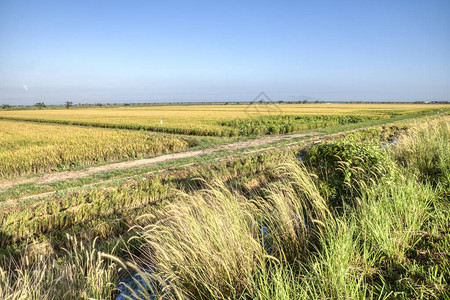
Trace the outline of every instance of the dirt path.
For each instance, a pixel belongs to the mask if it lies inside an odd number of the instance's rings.
[[[164,155],[150,158],[109,164],[103,166],[91,167],[87,169],[78,171],[67,171],[50,173],[35,177],[27,178],[18,178],[7,180],[0,180],[0,191],[13,187],[20,184],[33,183],[43,184],[66,180],[81,178],[89,176],[98,173],[107,171],[150,166],[160,163],[194,157],[206,154],[211,154],[223,150],[234,150],[259,146],[270,144],[277,141],[286,140],[303,137],[313,137],[321,134],[316,132],[310,132],[312,133],[285,135],[281,136],[268,136],[250,140],[223,145],[217,147],[200,150],[189,151]],[[317,141],[311,141],[305,144],[311,145],[324,140],[341,137],[353,132],[373,127],[380,126],[380,124],[376,124],[352,129],[319,137]],[[22,199],[32,198],[55,193],[55,191],[23,197],[19,199],[12,199],[1,203],[4,204],[9,201],[13,202]],[[412,117],[385,123],[386,124],[392,124],[415,119],[418,117]],[[249,153],[262,151],[262,149],[248,152]],[[94,183],[94,185],[99,183]]]
[[[0,190],[10,188],[20,184],[33,183],[43,184],[66,180],[82,178],[101,172],[139,167],[145,167],[170,161],[200,156],[200,155],[209,154],[223,150],[235,150],[245,148],[267,145],[277,141],[297,138],[317,135],[319,133],[308,133],[306,134],[297,134],[281,136],[270,136],[246,141],[238,142],[207,149],[183,152],[164,155],[143,159],[108,164],[103,166],[91,167],[85,170],[73,171],[67,171],[51,173],[36,177],[26,178],[19,178],[8,180],[0,180]]]

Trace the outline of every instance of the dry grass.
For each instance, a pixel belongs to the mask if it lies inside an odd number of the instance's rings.
[[[450,156],[448,152],[450,145],[450,116],[446,115],[438,118],[428,119],[427,122],[417,122],[411,126],[412,129],[398,139],[398,145],[393,150],[393,156],[400,164],[406,168],[413,170],[417,170],[421,175],[422,179],[433,182],[440,181],[448,187],[450,187]]]
[[[105,259],[97,249],[95,241],[87,245],[78,242],[75,238],[68,236],[69,243],[71,247],[66,256],[59,258],[41,256],[24,256],[19,261],[9,260],[9,263],[0,265],[0,299],[10,300],[29,299],[49,300],[52,299],[112,299],[113,291],[115,287],[114,283],[117,279],[116,267],[109,260]]]
[[[143,265],[154,267],[159,277],[165,278],[171,290],[193,299],[230,298],[238,298],[245,292],[253,293],[254,275],[265,271],[272,261],[288,263],[304,259],[308,242],[315,232],[319,231],[330,214],[312,179],[304,168],[291,163],[280,169],[285,177],[284,181],[268,189],[268,199],[255,197],[251,200],[229,189],[220,181],[214,183],[207,189],[191,195],[182,195],[179,201],[168,207],[164,217],[154,224],[137,228],[140,234],[137,238],[145,242],[140,251],[140,260]]]

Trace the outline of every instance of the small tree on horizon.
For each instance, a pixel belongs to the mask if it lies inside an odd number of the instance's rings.
[[[40,109],[45,108],[47,107],[44,102],[37,102],[35,105],[36,107]]]
[[[73,102],[69,101],[66,101],[65,104],[66,109],[69,109],[72,105],[73,107]]]

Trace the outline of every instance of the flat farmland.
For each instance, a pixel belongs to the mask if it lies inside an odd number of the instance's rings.
[[[363,121],[390,118],[394,116],[422,113],[449,109],[444,105],[414,104],[272,104],[258,104],[203,105],[157,105],[137,107],[87,108],[59,109],[31,110],[1,111],[0,118],[7,119],[22,120],[102,127],[145,130],[170,133],[212,136],[251,136],[265,134],[276,134],[289,133],[341,124],[356,123]]]
[[[235,128],[247,124],[256,128],[268,120],[276,120],[280,124],[299,121],[321,128],[303,139],[287,139],[299,135],[264,136],[253,139],[242,137],[232,139],[176,135],[145,131],[53,124],[28,121],[0,120],[0,169],[3,177],[44,171],[64,181],[59,170],[76,166],[176,151],[196,146],[206,154],[183,161],[175,161],[128,173],[99,174],[83,181],[23,184],[20,177],[11,193],[0,189],[0,262],[0,284],[8,288],[0,297],[13,300],[24,288],[36,290],[38,295],[29,299],[66,299],[69,293],[76,299],[113,299],[132,294],[137,270],[143,269],[148,282],[155,276],[177,278],[170,286],[195,299],[225,299],[221,296],[233,292],[231,299],[281,299],[275,294],[260,298],[260,282],[273,275],[280,276],[282,288],[289,287],[286,299],[345,298],[349,289],[356,298],[387,298],[398,290],[412,300],[417,293],[436,295],[436,300],[448,296],[449,260],[448,210],[449,170],[449,111],[437,106],[397,105],[385,110],[382,105],[364,109],[345,105],[346,111],[327,113],[326,109],[295,115],[269,115],[243,117],[216,113],[221,122]],[[127,119],[137,123],[154,108],[165,108],[159,115],[173,116],[172,106],[153,107],[15,111],[25,116],[38,115],[86,118],[88,112],[113,119],[113,113],[129,112]],[[189,117],[191,106],[185,106],[185,126],[210,121],[205,113],[202,118]],[[238,149],[218,144],[230,142],[248,145]],[[83,295],[90,284],[100,291],[100,295],[88,290],[89,298]],[[345,290],[337,290],[334,280],[341,277]],[[355,287],[347,281],[348,275],[360,278]],[[405,280],[415,275],[421,276],[422,281],[414,282]],[[127,262],[127,271],[118,267],[116,261]],[[90,272],[77,278],[71,275],[86,271]],[[159,299],[151,293],[142,299]],[[273,141],[266,144],[253,143],[262,140]],[[347,122],[353,126],[332,126]],[[214,145],[204,145],[203,141],[214,141]],[[155,266],[153,271],[144,269],[149,265]],[[26,197],[15,197],[16,191]],[[212,151],[222,147],[228,151]],[[242,272],[242,263],[249,269]],[[306,268],[296,268],[300,262]],[[14,262],[18,269],[9,268]],[[230,292],[229,286],[238,287]]]
[[[25,122],[6,120],[0,120],[0,177],[4,177],[66,169],[70,167],[93,164],[102,162],[162,154],[188,148],[196,143],[193,138],[183,138],[146,132],[114,129],[92,128]]]

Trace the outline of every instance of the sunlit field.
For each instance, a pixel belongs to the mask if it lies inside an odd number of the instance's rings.
[[[450,300],[450,0],[422,1],[166,1],[0,1],[0,300]]]
[[[450,279],[450,214],[448,197],[450,185],[449,149],[450,119],[446,114],[364,129],[306,147],[280,147],[272,151],[256,153],[155,176],[150,175],[110,188],[94,188],[71,192],[63,196],[56,195],[33,203],[21,203],[0,208],[0,298],[63,299],[67,297],[79,299],[113,299],[121,292],[133,299],[353,299],[396,297],[402,299],[448,299]]]
[[[74,166],[87,165],[109,161],[155,155],[185,149],[195,144],[194,140],[145,132],[114,129],[90,128],[82,127],[3,120],[0,120],[0,177],[11,176],[48,171],[66,169]]]
[[[388,118],[400,115],[412,114],[449,108],[444,105],[404,104],[282,104],[274,103],[256,104],[201,105],[157,105],[138,107],[124,107],[77,109],[57,109],[0,111],[0,118],[28,119],[36,121],[118,128],[150,130],[171,133],[218,136],[242,136],[266,134],[288,133],[340,124],[356,123],[361,121]]]
[[[229,104],[225,105],[204,105],[83,108],[1,111],[0,118],[0,176],[5,181],[36,179],[48,175],[58,177],[58,171],[80,169],[84,166],[169,153],[197,146],[200,154],[191,161],[167,162],[168,166],[155,165],[153,171],[117,169],[114,174],[99,173],[83,179],[71,178],[50,185],[46,182],[22,183],[0,191],[0,299],[114,299],[118,294],[136,299],[282,299],[387,298],[394,294],[413,299],[418,293],[433,298],[449,297],[450,272],[448,254],[450,250],[448,195],[450,184],[449,152],[450,122],[447,106],[402,104],[261,104],[245,105]],[[275,139],[262,136],[310,131],[310,136],[234,152],[211,152],[222,144]]]

